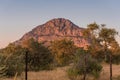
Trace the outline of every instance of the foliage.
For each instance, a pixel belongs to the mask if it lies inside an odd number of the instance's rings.
[[[68,71],[68,74],[70,78],[73,77],[71,78],[76,78],[77,76],[84,75],[86,71],[86,74],[90,74],[94,76],[96,78],[98,78],[102,68],[102,67],[94,58],[93,60],[92,56],[88,53],[89,52],[82,49],[79,49],[76,54],[75,57],[74,61],[75,59],[73,67]]]
[[[120,64],[120,54],[115,54],[117,55],[112,55],[112,64]],[[109,62],[110,60],[110,58],[108,54],[107,57],[106,63],[107,61],[107,63],[111,63]]]
[[[108,42],[114,39],[116,34],[118,34],[118,31],[117,33],[115,29],[111,29],[103,27],[100,31],[99,36],[101,39],[107,42]]]
[[[28,53],[28,69],[30,70],[37,71],[45,69],[50,69],[50,65],[52,61],[53,58],[49,50],[40,43],[37,43],[39,42],[32,40],[34,39],[29,39],[26,45],[28,47],[26,48],[24,47],[23,49],[21,46],[17,46],[13,44],[9,44],[9,45],[1,51],[4,53],[1,53],[5,55],[3,57],[1,54],[0,59],[0,64],[1,62],[0,69],[0,74],[1,76],[5,76],[10,77],[15,76],[16,72],[19,76],[24,70],[25,66],[25,60],[26,50]]]
[[[54,55],[54,60],[56,64],[61,65],[63,65],[68,64],[73,57],[74,52],[75,54],[76,48],[73,42],[73,41],[65,39],[61,40],[56,40],[52,42],[49,49],[51,50],[53,57]]]
[[[33,39],[29,39],[27,42],[27,44],[24,44],[27,46],[28,52],[28,62],[29,70],[39,71],[40,70],[49,69],[50,67],[50,63],[51,65],[52,59],[53,59],[51,54],[49,50],[47,50],[49,49],[45,47],[40,43],[39,43]]]
[[[107,57],[108,57],[110,66],[110,80],[112,80],[112,62],[113,58],[112,58],[114,53],[115,55],[116,53],[117,50],[119,50],[115,47],[119,47],[119,46],[115,38],[116,35],[118,35],[118,33],[115,29],[105,28],[107,27],[102,27],[99,33],[99,39],[102,41],[100,41],[102,45],[104,52],[105,57],[105,61],[107,61]]]
[[[94,22],[95,23],[92,23],[86,26],[88,27],[83,31],[84,38],[88,40],[89,40],[90,43],[91,44],[86,47],[89,49],[92,56],[95,57],[100,50],[101,50],[101,46],[100,41],[98,37],[99,35],[98,36],[99,30],[99,28],[100,26]]]
[[[120,54],[118,55],[113,55],[112,60],[113,58],[112,63],[115,64],[120,64]]]
[[[85,38],[89,38],[90,39],[90,43],[91,43],[88,47],[90,51],[90,52],[94,58],[95,58],[99,61],[105,61],[109,62],[108,61],[106,61],[110,59],[107,57],[111,57],[108,55],[112,55],[113,62],[117,62],[115,58],[113,57],[117,57],[114,55],[119,55],[120,48],[118,43],[115,38],[115,37],[118,33],[115,29],[107,28],[106,28],[104,24],[99,25],[95,23],[91,23],[93,24],[89,24],[85,30],[84,32],[83,30],[83,34]],[[109,53],[110,51],[108,50],[111,50],[111,54]]]
[[[69,68],[67,71],[67,74],[70,80],[80,80],[81,78],[81,76],[79,76],[79,70],[73,68]]]
[[[4,55],[4,59],[2,59],[2,64],[0,66],[0,75],[3,76],[11,77],[15,75],[17,72],[19,76],[23,71],[24,69],[24,49],[23,48],[19,46],[15,46],[14,44],[11,44],[9,45],[5,48],[3,52],[4,52],[6,53],[3,53],[8,55]]]
[[[5,64],[7,68],[5,72],[6,72],[6,76],[7,76],[9,77],[14,76],[17,72],[19,76],[24,70],[24,64],[23,59],[24,61],[23,56],[25,56],[21,54],[19,55],[14,54],[10,57],[9,58],[6,62],[6,64]]]
[[[5,62],[2,61],[7,57],[1,53],[0,54],[0,63],[1,65]]]

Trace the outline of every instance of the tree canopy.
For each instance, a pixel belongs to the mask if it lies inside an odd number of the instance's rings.
[[[58,65],[63,65],[69,63],[70,59],[72,59],[73,56],[76,50],[76,46],[74,45],[73,41],[65,39],[61,39],[63,40],[56,40],[52,42],[51,41],[50,49],[55,59],[56,63],[60,64]]]

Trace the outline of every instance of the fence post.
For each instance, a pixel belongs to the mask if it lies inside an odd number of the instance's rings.
[[[28,68],[28,51],[26,51],[25,58],[25,80],[28,80],[28,74],[27,76]]]

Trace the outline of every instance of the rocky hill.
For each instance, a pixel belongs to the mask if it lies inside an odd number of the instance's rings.
[[[31,38],[32,38],[38,41],[39,42],[44,42],[45,45],[49,45],[50,43],[50,41],[54,41],[55,40],[67,38],[68,39],[72,39],[70,40],[74,41],[75,45],[79,47],[86,47],[84,46],[88,45],[88,41],[86,41],[83,37],[82,32],[84,29],[85,28],[81,28],[76,25],[69,20],[68,19],[60,18],[55,18],[57,19],[53,19],[49,21],[44,24],[38,26],[33,29],[29,32],[24,35],[23,36],[21,39],[15,42],[16,44],[20,44],[25,40]]]

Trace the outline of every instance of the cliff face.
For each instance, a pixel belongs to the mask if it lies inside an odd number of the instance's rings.
[[[51,41],[67,38],[68,39],[72,39],[70,40],[74,41],[75,45],[79,47],[86,47],[84,46],[88,45],[88,41],[86,41],[83,37],[82,32],[84,29],[85,28],[81,28],[74,24],[69,20],[62,18],[55,18],[57,19],[53,19],[49,21],[42,25],[37,26],[36,28],[32,29],[33,30],[29,32],[24,35],[20,40],[16,41],[16,44],[20,44],[25,40],[31,38],[32,38],[38,41],[39,42],[44,42],[45,45],[49,45],[50,44],[50,40]]]

